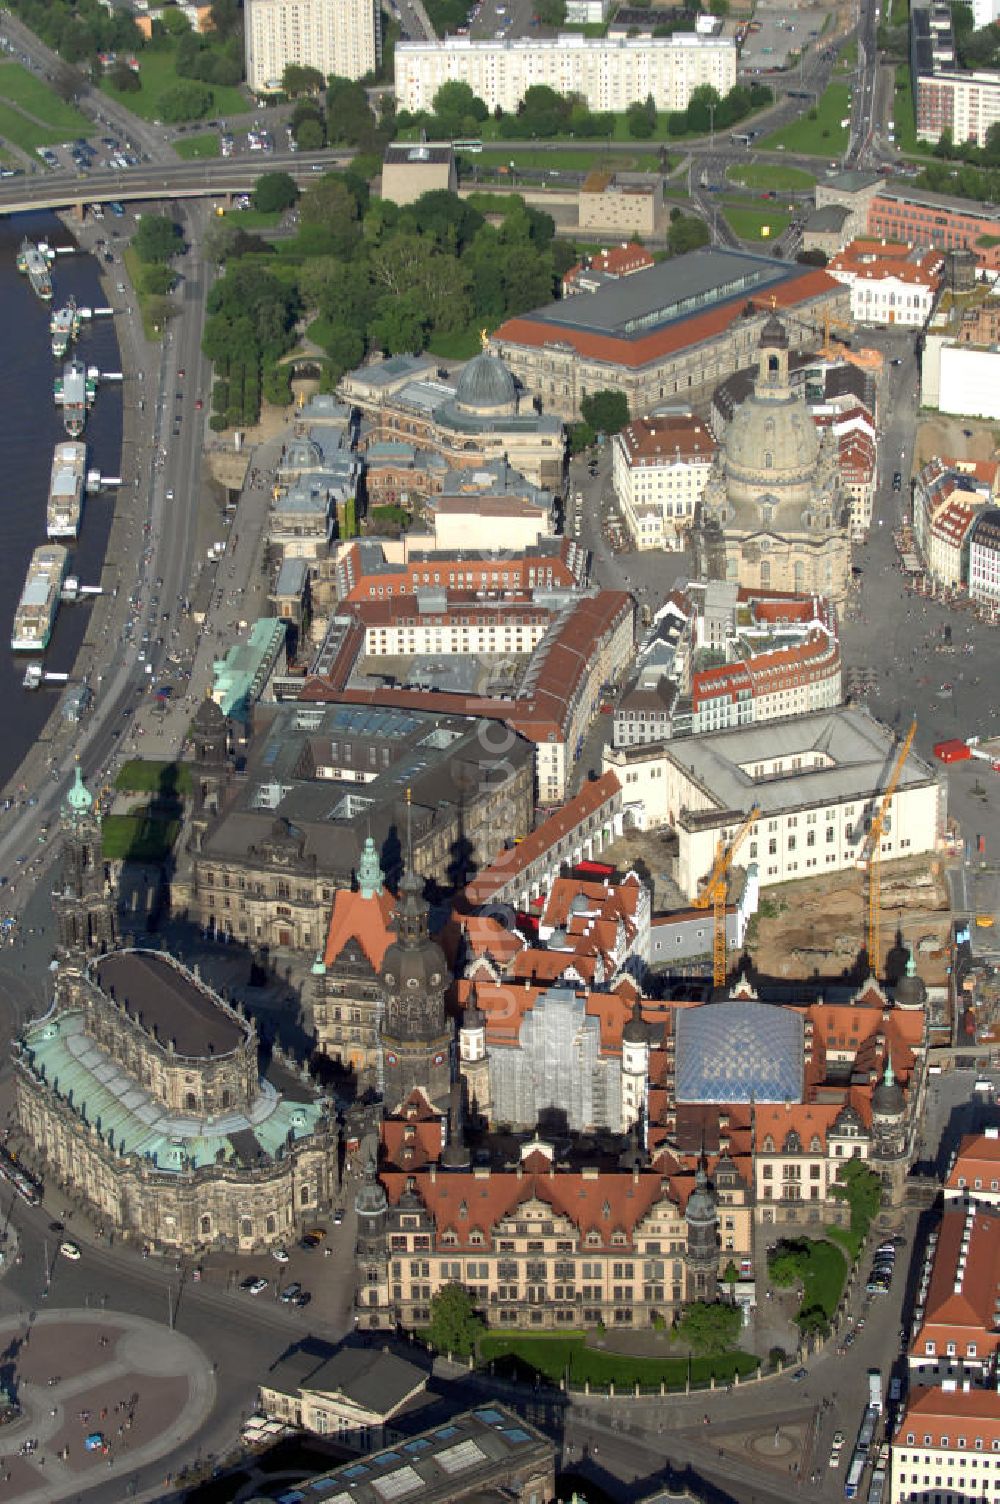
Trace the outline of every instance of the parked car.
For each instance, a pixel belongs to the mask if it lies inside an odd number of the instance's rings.
[[[81,1250],[76,1244],[70,1241],[65,1241],[60,1244],[59,1253],[64,1257],[71,1261],[79,1261],[81,1258]]]
[[[282,1247],[275,1246],[271,1251],[272,1258],[280,1264],[285,1264],[289,1262],[289,1256],[286,1250]]]
[[[280,1292],[279,1298],[281,1302],[288,1304],[296,1302],[298,1297],[302,1291],[302,1285],[298,1282],[292,1282]]]
[[[269,1287],[269,1281],[262,1277],[256,1277],[250,1283],[248,1287],[250,1295],[256,1296],[260,1294]]]

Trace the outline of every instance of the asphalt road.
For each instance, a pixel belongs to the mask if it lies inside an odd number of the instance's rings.
[[[112,100],[110,96],[94,90],[80,76],[82,87],[76,101],[79,109],[98,124],[105,123],[124,133],[147,153],[152,161],[175,162],[177,156],[163,133]],[[8,38],[14,45],[18,54],[26,55],[30,61],[29,65],[46,81],[66,67],[62,60],[12,14],[5,10],[0,20],[0,34]]]

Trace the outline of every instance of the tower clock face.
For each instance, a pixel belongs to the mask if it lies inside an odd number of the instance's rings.
[[[396,1054],[392,1052],[388,1052],[386,1058],[388,1065],[393,1066],[397,1065],[398,1061]]]
[[[384,982],[390,987],[395,986],[395,977],[390,973],[384,973]]]

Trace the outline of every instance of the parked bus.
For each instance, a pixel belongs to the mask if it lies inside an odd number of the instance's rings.
[[[455,151],[464,151],[476,154],[482,153],[483,148],[483,144],[481,140],[457,140],[453,142],[453,147]]]
[[[866,1461],[866,1454],[857,1448],[853,1455],[848,1473],[845,1481],[844,1490],[846,1499],[855,1499],[858,1495]]]

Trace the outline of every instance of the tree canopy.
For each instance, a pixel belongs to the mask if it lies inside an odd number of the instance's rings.
[[[431,1298],[428,1337],[432,1345],[440,1352],[450,1353],[460,1357],[468,1357],[474,1350],[477,1339],[486,1326],[476,1314],[472,1299],[467,1289],[459,1284],[448,1284],[441,1289]]]
[[[695,1354],[707,1356],[715,1356],[729,1351],[735,1346],[742,1324],[742,1316],[739,1308],[728,1302],[693,1302],[685,1307],[678,1323],[678,1331],[690,1345]]]
[[[282,91],[291,98],[304,94],[311,95],[321,93],[325,84],[324,75],[314,67],[290,63],[285,66],[282,76]]]
[[[253,193],[254,208],[264,212],[282,211],[291,207],[298,201],[299,193],[295,180],[286,172],[265,173],[257,180]]]
[[[182,243],[180,226],[168,216],[144,214],[132,239],[132,245],[141,260],[147,263],[165,263],[180,251]]]
[[[605,389],[583,397],[580,404],[581,414],[584,422],[597,433],[612,435],[618,432],[628,424],[629,416],[628,400],[623,393]]]

